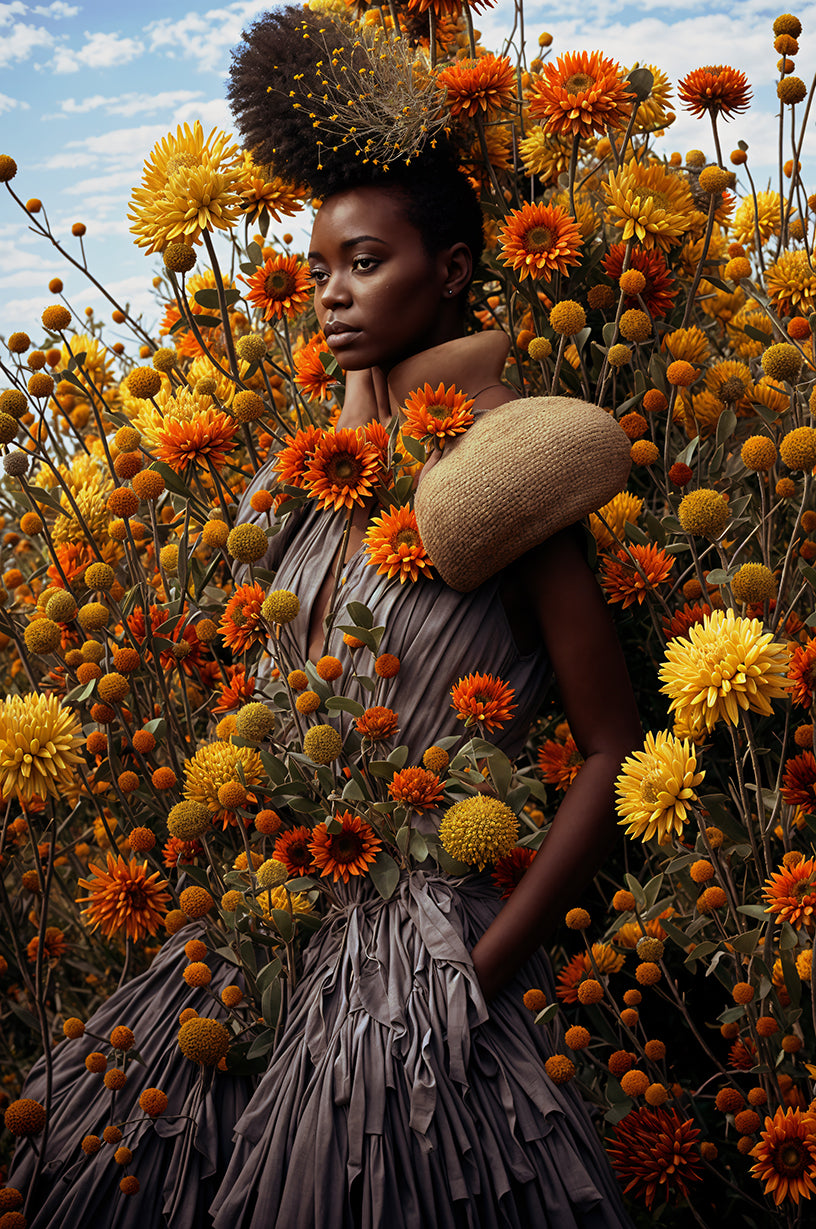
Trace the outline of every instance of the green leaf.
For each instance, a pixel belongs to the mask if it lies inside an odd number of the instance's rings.
[[[735,1020],[739,1019],[745,1015],[745,1006],[736,1006],[725,1010],[716,1018],[722,1023],[729,1023]]]
[[[393,750],[389,755],[387,761],[395,770],[400,770],[404,767],[408,757],[409,748],[404,745],[400,745]]]
[[[369,865],[369,874],[376,889],[383,900],[389,900],[393,894],[399,881],[400,873],[397,863],[384,850],[380,849],[374,862]]]
[[[343,788],[342,797],[344,800],[355,801],[366,801],[366,795],[357,780],[350,779]]]
[[[413,437],[403,434],[402,441],[402,445],[405,449],[415,461],[425,462],[427,455],[427,449],[425,445],[422,441],[414,439]]]
[[[361,641],[372,652],[376,654],[378,647],[378,639],[372,630],[358,626],[342,624],[338,626],[338,630],[346,634],[354,636]]]
[[[59,502],[58,500],[47,491],[39,487],[31,486],[28,489],[31,496],[36,503],[44,505],[61,514],[65,514],[66,510]]]
[[[351,618],[359,627],[369,629],[373,628],[374,620],[373,615],[366,605],[359,602],[353,601],[348,603],[346,608]]]
[[[761,926],[737,936],[730,940],[732,947],[741,953],[749,955],[754,952],[764,932],[765,927]]]
[[[440,845],[437,850],[436,854],[440,867],[447,874],[459,878],[469,874],[473,869],[470,865],[460,862],[454,858]]]
[[[65,702],[75,703],[77,704],[81,703],[91,695],[96,685],[96,680],[91,680],[86,684],[75,688],[65,696]]]
[[[246,1057],[247,1061],[267,1055],[272,1048],[275,1038],[275,1033],[273,1028],[266,1028],[259,1036],[254,1039],[247,1052]]]
[[[690,464],[700,442],[700,438],[698,434],[690,442],[676,457],[676,462],[688,465]]]
[[[631,541],[644,546],[650,545],[650,540],[647,534],[636,525],[627,521],[624,526],[624,535],[627,541]]]
[[[735,413],[732,409],[728,408],[721,413],[717,423],[716,440],[717,444],[721,444],[728,440],[735,430],[737,422],[737,418]]]
[[[317,880],[309,876],[305,876],[287,881],[285,885],[287,891],[292,892],[303,892],[315,889],[319,886]]]
[[[294,925],[292,916],[287,910],[283,909],[273,908],[271,912],[276,929],[285,943],[291,942],[294,932]]]
[[[757,905],[741,905],[737,907],[737,911],[745,915],[759,920],[768,921],[768,915],[764,907]]]
[[[246,254],[248,258],[256,268],[261,266],[264,262],[262,247],[256,242],[252,241],[247,245]]]
[[[696,945],[686,958],[685,963],[689,965],[710,954],[717,949],[719,943],[709,940],[705,940]]]
[[[646,908],[653,906],[658,896],[664,878],[663,873],[659,873],[652,878],[645,886],[643,890],[646,903]]]
[[[689,941],[688,937],[683,930],[668,919],[661,919],[661,925],[673,942],[683,949],[687,948]]]
[[[626,873],[624,877],[627,886],[634,896],[638,910],[643,910],[646,906],[646,901],[643,889],[637,879],[630,873]]]
[[[429,856],[429,851],[428,846],[422,834],[415,830],[413,830],[410,837],[409,850],[412,857],[420,864],[426,861]]]
[[[282,963],[279,958],[275,958],[266,965],[260,970],[256,980],[256,985],[258,992],[262,993],[270,984],[280,976],[282,969]]]
[[[281,1009],[282,1001],[282,986],[280,980],[276,979],[267,987],[262,996],[261,1005],[261,1013],[266,1024],[273,1027],[277,1024]]]
[[[356,717],[360,717],[366,710],[357,702],[342,696],[330,696],[325,702],[325,708],[330,711],[341,710],[349,713]]]
[[[206,288],[197,292],[194,297],[196,303],[200,306],[211,309],[219,309],[220,305],[218,289],[212,288]],[[234,305],[241,297],[241,291],[235,288],[225,288],[223,292],[225,301],[228,307]]]
[[[534,1023],[538,1025],[547,1025],[554,1019],[557,1014],[559,1006],[558,1002],[549,1004],[541,1011],[535,1017]]]

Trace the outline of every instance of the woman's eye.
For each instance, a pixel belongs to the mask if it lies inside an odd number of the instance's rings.
[[[322,285],[327,280],[328,276],[327,271],[320,269],[314,269],[309,271],[311,280],[314,285]]]
[[[376,267],[379,262],[374,257],[360,256],[355,258],[353,264],[353,268],[363,271],[367,271]]]

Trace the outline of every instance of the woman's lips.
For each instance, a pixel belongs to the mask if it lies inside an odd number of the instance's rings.
[[[332,349],[341,348],[353,341],[360,335],[361,330],[353,327],[339,324],[336,324],[324,330],[327,345]]]

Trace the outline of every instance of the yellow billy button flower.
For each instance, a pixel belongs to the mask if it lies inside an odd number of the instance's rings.
[[[657,835],[662,843],[681,834],[688,817],[691,804],[697,801],[696,789],[701,783],[706,773],[697,771],[697,760],[693,745],[665,731],[655,735],[647,734],[643,750],[626,759],[616,782],[617,802],[616,807],[620,824],[626,827],[627,835],[646,841]]]
[[[439,833],[441,844],[451,856],[461,862],[475,865],[482,871],[485,865],[509,854],[518,840],[518,821],[514,812],[497,798],[476,795],[455,804],[446,811],[441,823]]]

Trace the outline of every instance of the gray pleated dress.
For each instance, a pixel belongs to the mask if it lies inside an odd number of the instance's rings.
[[[468,954],[502,905],[487,873],[458,880],[420,870],[403,877],[393,898],[384,903],[366,879],[353,879],[306,949],[304,970],[269,1068],[256,1082],[217,1072],[205,1078],[177,1051],[178,1014],[186,1005],[213,1016],[219,1010],[203,992],[188,989],[182,978],[189,927],[167,943],[149,971],[110,997],[88,1026],[103,1037],[119,1022],[133,1027],[144,1063],[116,1098],[113,1120],[138,1120],[125,1134],[142,1191],[131,1199],[121,1195],[110,1148],[88,1159],[79,1150],[80,1139],[110,1122],[110,1094],[83,1067],[94,1041],[64,1042],[54,1052],[55,1105],[39,1211],[33,1228],[95,1226],[248,1229],[615,1229],[631,1224],[594,1127],[575,1088],[551,1083],[543,1063],[564,1042],[548,1028],[537,1027],[521,1001],[525,989],[539,987],[554,1000],[551,970],[543,951],[487,1006]],[[459,677],[475,671],[497,675],[514,688],[519,709],[495,740],[511,756],[519,751],[543,695],[549,669],[543,650],[524,655],[515,646],[495,578],[470,595],[459,595],[434,578],[403,585],[379,576],[360,551],[344,566],[342,598],[366,602],[386,631],[380,650],[400,657],[401,671],[376,694],[343,685],[345,695],[394,708],[412,765],[439,736],[461,732],[448,692]],[[280,563],[275,584],[299,594],[302,612],[286,630],[285,646],[305,657],[311,607],[338,548],[344,517],[309,512],[299,515],[273,544],[268,563]],[[167,1120],[145,1122],[135,1103],[146,1086],[160,1086],[170,1098]],[[29,1147],[21,1148],[10,1181],[24,1181],[34,1162]],[[215,991],[236,978],[234,967],[213,962]],[[41,1062],[25,1088],[30,1097],[45,1094]],[[328,648],[350,668],[349,654],[337,631]],[[263,471],[245,498],[264,483]]]

